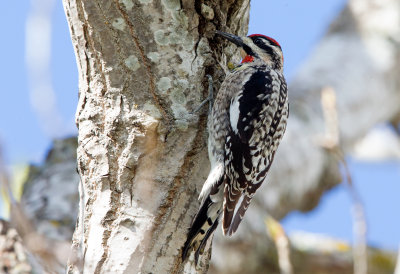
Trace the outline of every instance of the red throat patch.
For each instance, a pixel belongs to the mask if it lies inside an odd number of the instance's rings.
[[[254,61],[254,57],[249,55],[246,55],[245,58],[244,57],[241,63],[243,64],[244,63],[249,63]]]

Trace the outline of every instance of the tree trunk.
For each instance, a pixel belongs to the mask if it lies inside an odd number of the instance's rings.
[[[206,148],[206,115],[191,114],[192,110],[207,96],[207,85],[205,74],[212,74],[217,87],[224,75],[222,67],[233,55],[235,47],[223,48],[221,40],[216,41],[214,37],[215,28],[243,35],[247,34],[249,0],[231,1],[208,1],[206,5],[194,0],[147,0],[95,1],[63,0],[68,20],[79,71],[79,101],[75,119],[79,129],[77,156],[81,185],[80,215],[73,239],[73,248],[82,254],[82,261],[69,261],[68,272],[103,273],[190,273],[207,271],[210,253],[208,246],[196,271],[191,260],[184,266],[181,261],[181,248],[186,239],[185,235],[199,204],[197,200],[198,193],[209,169]]]

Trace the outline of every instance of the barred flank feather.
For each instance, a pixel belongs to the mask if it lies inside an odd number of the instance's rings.
[[[281,47],[275,40],[267,36],[257,34],[246,37],[240,37],[218,31],[216,33],[239,46],[247,55],[243,60],[242,64],[238,66],[225,78],[216,97],[208,123],[209,136],[208,141],[208,149],[211,166],[211,171],[203,187],[200,197],[202,204],[190,229],[183,251],[182,258],[187,259],[191,249],[195,249],[195,259],[197,264],[199,256],[203,251],[207,241],[216,229],[220,216],[223,211],[222,226],[224,234],[230,236],[236,232],[246,212],[255,193],[265,180],[277,149],[285,131],[289,110],[287,94],[287,87],[283,73],[283,56]]]

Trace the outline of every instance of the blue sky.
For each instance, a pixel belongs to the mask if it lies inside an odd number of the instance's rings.
[[[2,84],[1,88],[0,113],[0,141],[5,148],[7,162],[15,164],[29,161],[38,163],[43,159],[52,139],[59,136],[55,133],[47,133],[43,127],[43,121],[32,106],[30,91],[31,84],[26,63],[26,53],[25,46],[26,38],[25,29],[28,16],[31,7],[29,1],[10,1],[4,6],[0,22],[1,33],[7,38],[7,42],[0,43],[2,65],[0,69]],[[62,119],[61,127],[68,129],[65,135],[77,133],[74,123],[74,117],[78,96],[78,78],[73,49],[69,36],[69,32],[61,1],[55,1],[52,16],[50,74],[50,80],[56,96],[56,106]],[[45,103],[48,98],[37,98]]]
[[[400,161],[386,161],[377,163],[363,162],[348,159],[349,166],[353,181],[364,205],[368,228],[367,235],[368,244],[373,246],[386,248],[393,250],[397,250],[400,242],[400,222],[398,217],[398,213],[400,208],[400,199],[397,198],[400,191]],[[340,185],[325,194],[322,198],[318,207],[309,213],[305,214],[297,212],[290,213],[282,222],[285,229],[288,233],[299,230],[329,235],[352,243],[352,226],[351,201],[347,189],[344,185]]]
[[[5,149],[7,163],[12,164],[31,162],[41,163],[53,138],[61,136],[76,134],[74,118],[78,95],[78,78],[75,58],[61,1],[47,0],[34,0],[30,1],[9,1],[3,7],[0,22],[1,33],[7,38],[0,45],[1,60],[0,73],[2,81],[0,107],[0,140]],[[324,33],[329,24],[344,4],[345,0],[330,0],[276,1],[252,0],[249,33],[262,33],[275,38],[282,45],[285,57],[285,74],[289,81]],[[400,241],[400,219],[394,217],[400,208],[400,200],[397,195],[400,191],[400,162],[367,163],[359,162],[350,159],[350,167],[357,187],[366,206],[366,212],[369,225],[368,240],[370,244],[396,249]],[[50,83],[55,96],[55,102],[50,101],[48,96],[36,96],[32,99],[32,88],[36,82],[29,77],[26,59],[26,21],[38,10],[30,8],[33,2],[46,2],[49,6],[53,5],[51,16],[51,58],[48,73]],[[293,212],[282,222],[288,232],[302,230],[330,235],[350,241],[352,237],[352,228],[350,210],[350,200],[344,187],[340,185],[324,195],[319,206],[312,213],[305,214]],[[33,104],[46,106],[54,103],[59,120],[54,123],[63,130],[52,130],[44,125],[49,122]],[[41,39],[40,33],[34,38]]]

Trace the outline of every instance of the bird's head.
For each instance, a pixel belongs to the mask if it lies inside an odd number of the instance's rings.
[[[242,63],[252,62],[257,59],[261,60],[274,69],[282,71],[283,69],[283,55],[281,47],[279,43],[274,39],[270,37],[264,35],[258,34],[253,34],[246,37],[241,37],[220,31],[216,31],[217,34],[230,41],[240,47],[241,47]]]

